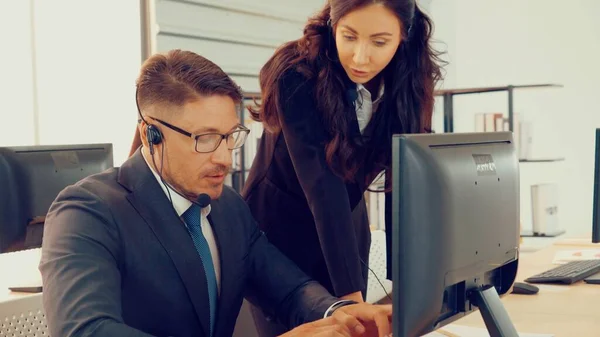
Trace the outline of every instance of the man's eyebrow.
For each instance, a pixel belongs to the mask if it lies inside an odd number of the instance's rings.
[[[217,129],[213,127],[202,127],[198,129],[196,129],[196,131],[192,133],[196,135],[206,133],[221,133],[220,130]],[[240,127],[240,123],[236,123],[233,127],[228,130],[227,132],[230,132]]]
[[[198,129],[197,129],[192,133],[194,134],[211,133],[219,133],[219,130],[213,127],[202,127]]]

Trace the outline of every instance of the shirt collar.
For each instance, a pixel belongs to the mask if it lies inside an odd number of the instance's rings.
[[[381,81],[376,99],[371,102],[376,103],[380,101],[383,96],[385,89],[385,84],[383,79],[382,77]],[[356,86],[357,92],[366,95],[370,98],[371,98],[371,94],[367,88],[362,84],[358,83]]]
[[[177,214],[180,218],[184,212],[188,210],[191,205],[192,207],[192,202],[178,194],[171,188],[162,182],[162,180],[149,163],[143,150],[141,151],[145,161],[148,166],[153,174],[159,185],[168,198],[170,194],[172,204]],[[201,214],[204,216],[208,216],[211,210],[211,204],[201,209]]]

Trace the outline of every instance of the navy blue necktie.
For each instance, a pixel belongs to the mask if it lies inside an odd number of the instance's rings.
[[[183,218],[186,224],[197,251],[201,258],[206,276],[208,288],[210,311],[210,335],[212,336],[214,329],[214,325],[216,313],[217,295],[217,286],[216,275],[210,250],[207,242],[202,232],[201,226],[200,209],[199,205],[192,204],[188,210],[183,214]]]

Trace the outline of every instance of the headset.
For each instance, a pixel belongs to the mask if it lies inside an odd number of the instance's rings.
[[[164,179],[162,174],[164,159],[164,148],[161,153],[161,162],[160,169],[158,169],[154,156],[154,146],[163,143],[164,138],[160,130],[154,124],[150,124],[142,115],[138,100],[138,88],[136,85],[135,99],[137,110],[140,117],[139,121],[143,121],[147,125],[146,130],[146,135],[149,146],[149,150],[152,157],[152,161],[158,172],[161,182],[165,185],[169,200],[173,205],[173,202],[169,190],[173,190],[177,194],[196,205],[202,208],[206,207],[211,204],[211,199],[208,194],[202,193],[198,196],[196,200],[191,200]]]
[[[156,144],[160,144],[162,141],[162,134],[158,128],[155,125],[146,123],[146,121],[143,121],[148,125],[146,129],[146,134],[149,145],[149,149],[151,154],[154,154],[154,145]]]

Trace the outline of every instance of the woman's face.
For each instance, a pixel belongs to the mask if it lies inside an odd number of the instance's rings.
[[[389,64],[396,52],[401,42],[401,22],[393,12],[381,4],[373,4],[353,11],[340,18],[335,27],[335,39],[339,59],[349,78],[356,83],[365,84],[376,76]]]

